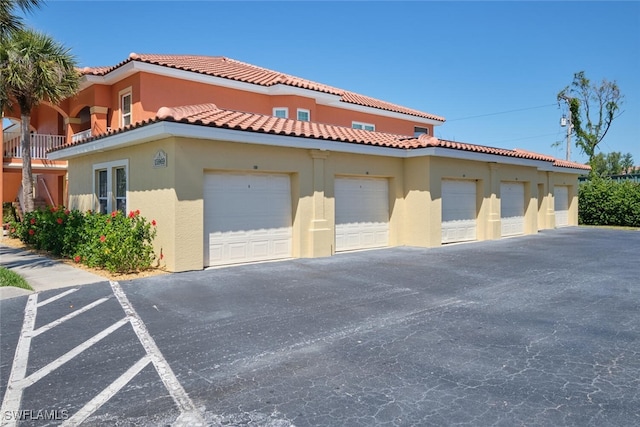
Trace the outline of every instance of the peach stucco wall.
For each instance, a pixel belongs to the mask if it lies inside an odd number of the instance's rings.
[[[32,123],[39,132],[70,135],[87,129],[88,125],[79,122],[79,113],[84,107],[96,108],[92,113],[90,127],[99,133],[105,132],[108,127],[116,129],[121,127],[120,97],[123,90],[130,89],[132,96],[132,122],[138,122],[154,118],[160,107],[171,107],[207,103],[212,103],[220,108],[268,115],[272,115],[275,107],[288,107],[289,118],[296,119],[298,108],[309,110],[312,122],[351,127],[353,121],[374,124],[376,131],[406,135],[413,135],[414,126],[428,127],[432,135],[434,126],[421,124],[418,120],[394,118],[331,106],[317,104],[315,98],[295,95],[268,95],[185,80],[143,72],[138,72],[111,85],[93,84],[61,104],[63,118],[69,118],[69,126],[65,128],[63,121],[59,119],[60,114],[48,107],[35,110],[38,114],[33,117]]]
[[[354,111],[321,105],[317,105],[317,116],[322,123],[330,123],[346,127],[351,127],[353,121],[366,123],[375,125],[375,130],[379,132],[413,136],[414,132],[414,126],[427,127],[431,135],[433,135],[433,126],[410,121],[397,119]]]
[[[41,162],[35,161],[33,167],[34,176],[38,176],[46,182],[46,191],[40,179],[36,191],[36,198],[44,200],[47,205],[51,204],[47,191],[48,190],[53,200],[53,204],[62,205],[66,203],[65,196],[65,188],[66,170],[62,169],[52,169]],[[15,202],[22,182],[22,172],[20,167],[3,167],[0,183],[2,187],[2,202]],[[58,162],[61,164],[66,162]]]
[[[264,114],[271,114],[271,104],[268,95],[264,95],[217,86],[182,80],[146,73],[140,73],[140,92],[134,95],[134,103],[138,98],[142,100],[140,112],[141,116],[133,118],[137,121],[154,117],[159,108],[164,106],[170,107],[206,103],[212,103],[220,108]]]
[[[60,124],[58,112],[48,106],[42,105],[33,110],[31,120],[31,124],[36,128],[36,132],[40,134],[60,135],[62,130],[59,127]]]
[[[107,107],[112,108],[112,95],[111,97],[112,90],[111,86],[103,85],[92,85],[68,100],[69,103],[65,110],[69,112],[70,117],[77,117],[81,109],[88,105],[90,107],[95,106]]]

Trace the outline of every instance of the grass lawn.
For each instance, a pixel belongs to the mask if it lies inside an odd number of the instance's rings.
[[[23,277],[12,271],[3,267],[0,267],[0,287],[11,286],[25,289],[30,290],[34,289],[25,281]]]

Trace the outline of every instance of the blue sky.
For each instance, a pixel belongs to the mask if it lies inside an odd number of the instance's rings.
[[[221,55],[356,92],[445,117],[447,122],[435,130],[436,137],[477,144],[531,150],[564,158],[566,130],[558,125],[565,109],[558,106],[556,94],[572,81],[574,72],[583,71],[593,80],[616,80],[625,96],[622,112],[599,147],[604,152],[631,152],[636,164],[640,164],[640,2],[480,2],[345,2],[89,1],[48,1],[43,8],[26,18],[27,24],[52,36],[70,48],[81,66],[113,65],[127,58],[130,52]],[[572,160],[583,162],[587,159],[572,146]],[[562,147],[551,146],[561,140]]]

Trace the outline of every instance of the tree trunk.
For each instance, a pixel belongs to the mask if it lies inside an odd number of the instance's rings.
[[[30,114],[21,114],[21,140],[22,162],[22,180],[23,202],[23,206],[24,212],[32,212],[34,209],[33,184],[33,179],[31,155],[31,141],[29,129],[30,119]]]

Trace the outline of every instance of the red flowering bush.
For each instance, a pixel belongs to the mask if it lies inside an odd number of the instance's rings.
[[[118,211],[107,214],[89,212],[85,213],[75,210],[71,211],[62,207],[51,207],[25,214],[23,221],[10,224],[10,235],[36,248],[48,251],[56,255],[72,258],[76,263],[81,262],[89,266],[104,268],[112,272],[125,273],[149,268],[156,257],[154,253],[152,243],[156,233],[156,220],[149,222],[141,216],[139,210],[131,211],[128,216]]]
[[[83,263],[92,267],[101,267],[113,272],[124,273],[149,268],[155,257],[152,242],[156,234],[156,228],[143,217],[139,215],[139,211],[131,212],[126,216],[117,210],[109,214],[85,214],[85,227],[82,241],[75,254],[81,256]]]
[[[13,222],[11,225],[10,235],[18,238],[24,242],[40,250],[48,251],[55,255],[62,256],[71,256],[75,250],[80,238],[80,233],[83,214],[78,211],[74,211],[66,210],[61,207],[51,207],[30,212],[25,214],[22,222]]]

